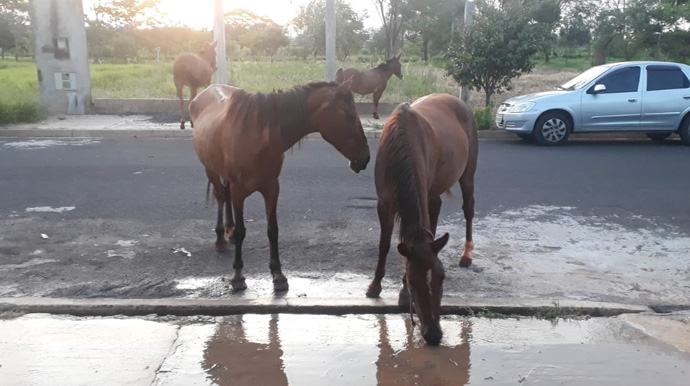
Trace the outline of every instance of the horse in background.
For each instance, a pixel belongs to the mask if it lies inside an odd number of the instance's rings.
[[[474,178],[477,165],[478,149],[478,140],[475,120],[469,107],[458,98],[448,94],[433,94],[420,98],[410,105],[406,103],[397,106],[384,126],[378,147],[375,168],[375,183],[378,200],[377,207],[380,224],[379,256],[375,276],[366,293],[368,297],[379,297],[392,235],[396,217],[400,222],[400,242],[397,247],[398,252],[405,257],[405,273],[399,297],[399,305],[410,309],[411,317],[414,310],[420,319],[422,336],[430,345],[438,345],[442,336],[440,325],[441,300],[445,275],[443,265],[438,256],[439,251],[445,246],[449,238],[448,232],[436,240],[435,235],[442,202],[441,195],[448,192],[457,181],[460,185],[463,198],[463,210],[466,222],[466,236],[465,247],[460,260],[460,266],[469,266],[472,261],[469,253],[473,250],[472,231],[472,222],[474,215]]]
[[[403,79],[403,75],[401,71],[401,65],[399,60],[401,55],[400,53],[374,68],[369,70],[359,70],[354,68],[338,69],[336,76],[336,82],[341,84],[345,81],[350,81],[351,90],[355,93],[362,95],[373,94],[373,105],[374,109],[373,116],[376,119],[380,119],[377,110],[380,99],[387,86],[387,82],[394,73],[399,79]]]
[[[279,177],[284,159],[284,153],[309,133],[317,132],[350,161],[350,168],[357,173],[365,169],[370,159],[370,152],[361,123],[356,111],[353,95],[348,88],[348,84],[339,85],[335,83],[317,82],[290,90],[270,93],[250,93],[242,89],[226,85],[212,85],[200,93],[190,104],[190,117],[195,124],[193,138],[196,154],[206,170],[206,174],[218,204],[217,221],[215,230],[217,237],[215,245],[218,252],[227,248],[226,235],[235,245],[234,274],[230,281],[234,291],[244,290],[246,286],[243,274],[242,247],[246,232],[243,213],[245,198],[257,191],[264,196],[270,254],[270,266],[275,292],[288,290],[287,278],[282,273],[278,250],[278,226],[276,213],[279,191]],[[225,206],[225,228],[223,222]]]
[[[183,87],[188,86],[190,90],[190,102],[196,97],[198,88],[207,87],[211,84],[211,78],[216,69],[216,54],[215,49],[217,42],[206,43],[199,52],[198,54],[186,53],[182,53],[177,56],[173,64],[173,73],[174,81],[180,106],[180,129],[185,129],[184,99],[183,92]]]

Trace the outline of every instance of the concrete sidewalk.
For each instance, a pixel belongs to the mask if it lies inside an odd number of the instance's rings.
[[[606,384],[682,386],[687,384],[687,373],[690,369],[690,313],[670,314],[625,314],[617,317],[574,320],[501,319],[449,316],[442,319],[444,338],[439,347],[426,346],[406,315],[329,316],[325,315],[240,315],[220,317],[82,317],[36,314],[0,319],[0,383],[4,386],[46,385],[185,385],[366,385],[387,384],[410,385],[519,384],[601,385]]]
[[[34,123],[7,125],[0,125],[0,137],[19,138],[34,137],[89,137],[112,138],[155,138],[192,137],[193,131],[188,122],[185,130],[179,129],[179,122],[175,122],[176,113],[161,113],[146,115],[58,115],[49,117],[41,122]],[[579,134],[571,136],[569,140],[637,140],[650,141],[644,133],[595,133],[593,134]],[[388,117],[383,115],[377,120],[368,115],[359,116],[368,139],[377,139]],[[494,129],[479,131],[479,139],[487,140],[519,140],[516,135],[503,130]],[[316,138],[320,137],[318,133],[308,136]]]

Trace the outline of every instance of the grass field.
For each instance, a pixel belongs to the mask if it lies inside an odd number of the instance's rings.
[[[172,77],[172,62],[162,63],[130,64],[94,64],[90,66],[93,98],[175,98],[175,90]],[[228,75],[230,84],[252,91],[271,91],[289,88],[312,81],[323,80],[325,76],[325,62],[321,60],[266,61],[228,61]],[[0,124],[25,121],[34,121],[42,117],[38,103],[38,87],[35,64],[29,61],[0,60]],[[458,88],[454,81],[445,75],[444,69],[418,62],[403,63],[404,80],[400,80],[393,76],[390,80],[381,101],[393,103],[411,101],[421,96],[436,92],[457,94]],[[511,91],[494,96],[492,105],[498,105],[503,100],[511,96],[539,90],[550,89],[573,76],[579,69],[588,67],[583,61],[571,60],[575,69],[567,68],[563,58],[555,58],[549,66],[537,65],[534,71],[515,80]],[[484,107],[484,93],[472,92],[471,97],[472,107]],[[371,68],[375,63],[347,62],[338,64],[342,67]],[[371,102],[371,95],[355,97],[358,101]],[[189,92],[185,88],[186,98]]]

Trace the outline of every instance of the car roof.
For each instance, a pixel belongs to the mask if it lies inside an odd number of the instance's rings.
[[[686,64],[674,62],[658,61],[627,61],[623,62],[617,62],[604,64],[603,66],[608,66],[615,67],[613,66],[632,65],[674,65],[684,67],[690,67]]]

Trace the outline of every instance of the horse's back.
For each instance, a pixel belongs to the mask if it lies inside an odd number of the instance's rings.
[[[414,101],[411,106],[412,110],[419,114],[428,125],[433,134],[434,150],[434,157],[437,161],[436,166],[436,178],[433,185],[435,193],[442,193],[448,189],[470,168],[474,174],[478,152],[478,143],[475,122],[471,111],[467,105],[458,98],[449,94],[431,94]]]
[[[360,70],[353,68],[347,68],[341,71],[343,72],[337,74],[336,82],[341,83],[348,81],[350,81],[350,90],[353,92],[362,95],[372,94],[379,86],[381,82],[378,76],[371,70]]]
[[[206,62],[197,55],[190,53],[180,53],[173,62],[173,77],[176,84],[178,83],[190,86],[204,86],[209,83],[212,75],[212,69]]]

